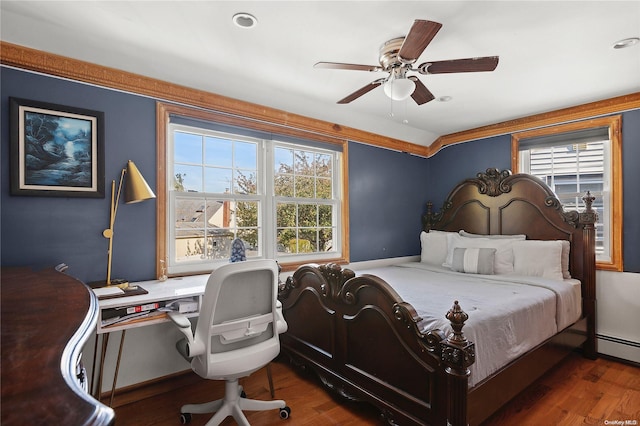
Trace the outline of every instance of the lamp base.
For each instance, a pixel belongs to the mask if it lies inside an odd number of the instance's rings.
[[[137,286],[131,286],[128,280],[124,279],[111,279],[109,284],[105,280],[89,282],[88,285],[92,288],[112,287],[116,287],[120,288],[124,290],[133,290],[137,288]]]

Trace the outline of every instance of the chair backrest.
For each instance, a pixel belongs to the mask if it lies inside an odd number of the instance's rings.
[[[203,354],[192,359],[192,367],[195,372],[204,377],[215,379],[245,376],[265,365],[278,355],[280,348],[278,333],[275,326],[277,319],[276,307],[278,284],[278,264],[273,260],[251,260],[227,264],[221,266],[211,273],[207,283],[194,336],[194,344],[206,346]]]

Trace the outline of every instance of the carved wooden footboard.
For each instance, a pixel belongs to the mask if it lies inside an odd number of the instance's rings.
[[[382,279],[371,275],[356,276],[352,271],[333,264],[323,265],[307,265],[300,268],[287,281],[280,295],[289,331],[281,336],[282,351],[291,357],[293,362],[313,369],[325,385],[350,399],[369,402],[379,408],[382,414],[390,424],[443,424],[466,425],[466,401],[469,367],[474,361],[474,344],[465,340],[461,330],[467,317],[456,301],[447,316],[455,333],[447,337],[439,330],[420,330],[418,324],[421,320],[411,305],[403,301],[395,291]]]

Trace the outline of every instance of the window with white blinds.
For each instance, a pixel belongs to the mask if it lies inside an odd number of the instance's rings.
[[[593,207],[598,213],[598,221],[596,225],[596,257],[607,262],[611,259],[610,252],[610,225],[610,169],[610,143],[608,126],[593,129],[520,140],[519,149],[519,157],[520,171],[531,174],[541,179],[553,189],[565,209],[570,210],[581,209],[584,205],[582,198],[588,190],[596,198]]]
[[[582,197],[588,190],[595,198],[593,208],[598,212],[598,221],[596,225],[596,267],[601,270],[623,271],[622,247],[623,223],[622,146],[622,117],[620,114],[565,123],[518,132],[512,134],[512,171],[528,173],[538,177],[552,188],[565,209],[582,211],[585,207]]]

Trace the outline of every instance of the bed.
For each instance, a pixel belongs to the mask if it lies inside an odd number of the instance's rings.
[[[582,199],[585,206],[578,211],[564,211],[551,189],[540,180],[527,174],[513,174],[508,170],[488,169],[454,187],[438,212],[429,203],[423,220],[421,261],[355,272],[335,264],[301,266],[282,284],[279,296],[289,329],[281,338],[282,353],[296,366],[315,372],[324,385],[344,397],[373,404],[388,424],[477,425],[577,348],[588,358],[596,358],[595,321],[595,214],[589,192]],[[519,323],[540,324],[541,330],[519,330]],[[446,241],[446,248],[437,242]]]

